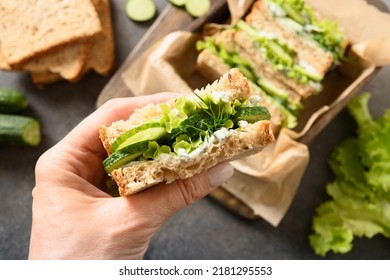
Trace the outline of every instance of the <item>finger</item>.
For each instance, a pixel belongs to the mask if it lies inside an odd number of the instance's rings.
[[[142,217],[148,218],[155,223],[157,227],[163,222],[182,209],[208,194],[227,180],[233,175],[234,169],[229,163],[222,163],[213,167],[208,170],[196,175],[191,178],[183,180],[178,180],[170,184],[161,184],[135,195],[125,198],[130,211],[141,213]]]

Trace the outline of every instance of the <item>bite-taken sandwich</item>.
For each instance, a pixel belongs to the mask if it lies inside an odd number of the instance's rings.
[[[130,195],[162,182],[170,183],[175,180],[188,178],[219,163],[236,159],[259,152],[268,145],[274,141],[270,120],[271,116],[266,107],[260,105],[260,96],[252,93],[248,80],[237,69],[232,69],[216,81],[200,90],[196,90],[192,93],[173,98],[165,103],[148,105],[135,111],[128,119],[115,122],[108,126],[102,125],[99,130],[99,136],[109,156],[103,161],[104,168],[116,182],[121,196]]]
[[[302,101],[322,90],[322,81],[329,70],[338,65],[343,58],[348,42],[346,38],[340,31],[336,23],[320,17],[302,0],[260,0],[255,2],[245,20],[240,20],[233,27],[224,28],[212,36],[208,36],[197,44],[197,48],[201,51],[196,62],[201,74],[213,78],[233,67],[239,68],[267,103],[273,116],[280,116],[273,119],[273,125],[278,126],[292,128],[296,127],[299,114],[303,107]]]

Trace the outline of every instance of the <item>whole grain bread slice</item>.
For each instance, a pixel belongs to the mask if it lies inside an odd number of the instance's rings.
[[[114,41],[111,18],[110,0],[91,0],[97,12],[102,25],[103,31],[99,34],[90,38],[88,41],[88,51],[85,58],[85,62],[81,65],[82,67],[81,72],[75,78],[67,80],[73,81],[77,81],[85,74],[91,70],[93,70],[99,74],[104,75],[108,74],[112,68],[115,56],[114,45]],[[31,74],[32,81],[36,84],[43,85],[55,82],[63,78],[65,76],[56,74],[55,71],[33,71]]]
[[[4,0],[0,2],[0,16],[1,20],[0,29],[0,45],[2,54],[6,63],[12,67],[17,64],[20,64],[36,56],[71,43],[89,38],[102,32],[102,27],[96,11],[90,0],[26,0],[22,1]]]
[[[261,151],[265,147],[274,141],[274,136],[272,132],[270,121],[260,121],[255,123],[250,124],[239,130],[232,130],[224,139],[219,139],[215,138],[208,143],[202,151],[194,156],[179,156],[175,154],[162,154],[153,160],[136,162],[114,170],[110,173],[118,185],[120,195],[125,196],[130,195],[150,187],[158,183],[164,182],[169,183],[175,180],[188,178],[221,162],[233,160]],[[108,154],[112,154],[111,145],[115,139],[125,131],[144,122],[145,120],[158,119],[163,115],[158,104],[149,104],[149,105],[136,111],[127,121],[118,121],[107,127],[103,125],[99,130],[99,136]],[[195,91],[198,95],[204,92],[227,92],[231,98],[247,98],[252,95],[248,80],[236,69],[232,69],[217,81],[201,90]],[[168,106],[173,107],[175,99],[167,101]]]
[[[90,39],[90,49],[87,61],[84,66],[85,72],[91,69],[98,73],[98,74],[105,75],[109,73],[113,66],[115,56],[114,47],[114,39],[112,26],[110,0],[92,0],[101,21],[103,32],[100,34]]]
[[[71,45],[65,46],[61,49],[55,49],[54,51],[48,52],[43,55],[39,56],[27,61],[26,63],[20,64],[13,68],[18,70],[32,72],[37,72],[41,73],[45,72],[49,72],[54,74],[58,74],[61,78],[72,81],[77,79],[81,73],[87,60],[89,48],[89,44],[86,42],[78,42]]]

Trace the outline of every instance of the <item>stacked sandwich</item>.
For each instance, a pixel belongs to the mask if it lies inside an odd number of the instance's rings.
[[[197,48],[201,51],[198,57],[197,65],[206,78],[214,79],[235,66],[250,80],[252,89],[262,96],[263,103],[271,111],[273,128],[275,132],[282,127],[294,128],[297,124],[297,120],[302,107],[302,101],[313,95],[320,92],[325,74],[339,64],[343,58],[348,43],[346,38],[340,31],[337,24],[321,17],[302,0],[260,0],[255,2],[245,20],[241,20],[231,27],[225,28],[197,43]]]
[[[70,81],[77,81],[85,74],[91,70],[103,75],[107,74],[112,68],[114,57],[114,43],[111,23],[110,4],[109,0],[52,0],[48,1],[30,0],[21,1],[5,0],[0,2],[0,16],[1,20],[0,31],[0,70],[25,71],[31,73],[32,81],[38,84],[45,84],[64,79]]]

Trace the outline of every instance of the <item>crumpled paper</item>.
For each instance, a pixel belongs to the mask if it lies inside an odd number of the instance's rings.
[[[308,148],[304,143],[316,135],[361,87],[375,71],[376,66],[380,66],[390,62],[390,54],[389,50],[390,34],[384,30],[390,30],[390,16],[379,11],[361,0],[330,0],[326,1],[316,0],[307,0],[319,12],[330,18],[338,19],[340,26],[352,43],[352,49],[359,57],[360,65],[347,66],[343,73],[343,66],[338,74],[331,74],[325,87],[326,95],[322,93],[317,97],[310,98],[300,119],[297,130],[282,129],[278,136],[277,141],[258,154],[247,158],[232,162],[235,172],[232,178],[221,187],[227,190],[254,211],[254,213],[276,226],[280,223],[294,198],[309,160],[309,153]],[[205,81],[196,70],[196,60],[198,52],[195,47],[195,42],[199,39],[199,34],[178,31],[170,33],[148,49],[122,73],[122,79],[131,92],[135,95],[146,95],[165,91],[185,93],[191,93],[195,88],[199,88],[205,85]],[[229,7],[232,17],[232,21],[236,20],[244,14],[253,2],[248,0],[228,0]],[[307,136],[306,141],[300,141]]]

